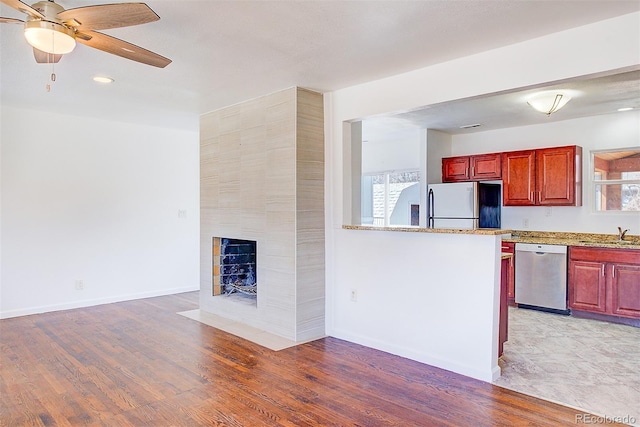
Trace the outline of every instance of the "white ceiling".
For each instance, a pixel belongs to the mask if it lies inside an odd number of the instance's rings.
[[[585,117],[608,114],[624,114],[617,109],[624,108],[640,109],[640,66],[630,70],[617,70],[597,76],[585,76],[560,82],[550,82],[542,86],[526,88],[435,104],[408,112],[371,117],[363,120],[362,137],[368,142],[392,142],[416,136],[415,129],[435,129],[450,134],[460,134],[520,126],[532,125]],[[544,89],[544,91],[557,89],[558,93],[562,92],[570,94],[572,98],[564,108],[550,115],[538,112],[528,105],[527,101],[531,96]],[[473,128],[460,128],[467,125],[481,125]]]
[[[640,10],[640,2],[636,0],[526,1],[461,0],[385,1],[312,1],[295,0],[273,1],[150,0],[146,2],[162,19],[157,22],[103,32],[169,57],[173,62],[163,69],[137,63],[81,45],[55,65],[56,81],[46,90],[52,65],[36,64],[19,24],[0,24],[0,101],[5,105],[156,125],[197,129],[200,114],[292,86],[299,86],[325,92],[384,77]],[[477,107],[481,105],[486,112],[492,103],[499,109],[492,113],[506,123],[503,99],[484,97],[453,109],[450,104],[439,106],[437,118],[429,117],[443,129],[456,129],[464,119],[479,122]],[[103,1],[58,0],[65,9],[109,2]],[[25,18],[23,14],[1,4],[0,17]],[[109,86],[94,83],[90,78],[97,74],[109,76],[116,80]],[[627,88],[638,88],[638,73],[634,82],[626,82]],[[424,124],[426,117],[412,117]],[[578,97],[570,103],[579,106]],[[627,96],[611,87],[620,96]],[[465,112],[456,118],[455,112]],[[639,96],[635,93],[636,108]]]

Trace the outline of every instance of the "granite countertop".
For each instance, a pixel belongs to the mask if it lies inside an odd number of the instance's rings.
[[[518,230],[498,229],[453,229],[431,228],[412,227],[408,226],[386,227],[358,225],[343,225],[341,228],[351,230],[362,230],[408,232],[454,234],[489,235],[504,235],[502,241],[517,243],[550,244],[572,246],[613,248],[636,249],[640,249],[640,235],[626,235],[624,241],[618,241],[618,234],[607,234],[564,232],[551,232]]]
[[[624,241],[619,241],[617,234],[574,233],[558,232],[550,232],[528,231],[512,230],[510,237],[503,238],[504,242],[543,244],[550,244],[572,246],[613,248],[636,249],[640,249],[640,236],[636,235],[626,235]]]
[[[341,228],[351,230],[363,230],[384,231],[407,232],[434,233],[451,234],[461,234],[484,235],[508,235],[512,233],[512,230],[479,228],[480,229],[454,229],[432,228],[426,228],[405,226],[387,227],[374,226],[354,225],[343,225]]]

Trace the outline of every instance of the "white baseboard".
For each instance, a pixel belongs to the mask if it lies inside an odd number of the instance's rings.
[[[483,369],[477,366],[471,366],[450,360],[445,360],[433,355],[417,351],[413,349],[381,341],[375,338],[355,334],[343,330],[333,329],[326,335],[340,339],[413,360],[432,366],[486,382],[490,383],[499,377],[500,373],[500,367],[496,366],[491,369]]]
[[[0,319],[3,319],[28,315],[79,308],[132,300],[161,296],[196,291],[200,289],[199,285],[186,287],[165,289],[158,290],[140,293],[119,295],[95,299],[75,301],[69,303],[65,303],[46,306],[32,307],[25,308],[0,312]]]

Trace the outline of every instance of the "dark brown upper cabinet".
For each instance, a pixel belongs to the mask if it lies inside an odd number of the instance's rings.
[[[503,205],[508,206],[582,206],[582,148],[578,146],[565,146],[530,150],[507,152],[502,154]]]

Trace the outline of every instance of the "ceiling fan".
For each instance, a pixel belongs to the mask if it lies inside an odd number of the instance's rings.
[[[90,47],[128,59],[161,68],[167,67],[171,60],[148,50],[108,35],[95,31],[143,24],[159,20],[159,16],[144,3],[122,3],[98,5],[75,8],[66,10],[52,0],[40,1],[30,6],[19,0],[0,0],[4,4],[28,15],[25,22],[19,19],[0,17],[0,23],[24,23],[24,34],[27,41],[33,48],[34,56],[37,63],[57,63],[63,55],[75,49],[76,41]]]

